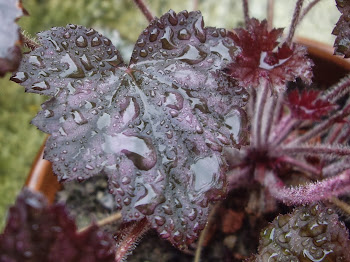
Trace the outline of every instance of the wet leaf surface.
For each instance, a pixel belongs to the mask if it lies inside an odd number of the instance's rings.
[[[348,252],[350,245],[349,235],[344,224],[338,220],[337,214],[331,209],[326,207],[322,204],[317,204],[310,206],[305,206],[297,208],[290,214],[280,215],[266,228],[260,233],[260,243],[257,256],[247,261],[265,262],[266,261],[350,261],[350,256]]]
[[[53,162],[54,171],[61,180],[83,180],[102,172],[109,177],[110,190],[115,196],[117,206],[121,208],[125,221],[138,220],[146,217],[162,238],[169,239],[176,247],[183,248],[195,240],[207,221],[209,202],[224,197],[226,193],[225,166],[220,153],[225,146],[239,146],[245,142],[246,130],[246,115],[241,108],[249,98],[247,92],[232,79],[222,74],[220,69],[232,60],[236,53],[236,48],[224,29],[206,28],[200,13],[184,11],[178,14],[170,11],[158,19],[154,19],[142,33],[136,43],[129,66],[125,65],[120,55],[107,39],[91,29],[73,25],[40,33],[39,38],[42,46],[24,57],[23,63],[11,80],[24,85],[27,91],[52,96],[50,100],[42,105],[43,109],[32,122],[42,130],[50,135],[44,157]]]
[[[338,10],[340,11],[342,15],[341,16],[332,32],[332,34],[337,36],[334,43],[335,51],[334,53],[337,55],[344,55],[345,59],[350,57],[350,21],[349,17],[350,9],[350,1],[348,0],[336,0]]]
[[[9,262],[16,261],[35,262],[39,261],[56,262],[66,262],[89,261],[93,262],[104,261],[114,261],[115,249],[115,241],[108,235],[98,230],[98,226],[93,226],[82,232],[78,233],[75,223],[67,214],[64,206],[59,204],[48,206],[47,202],[44,196],[38,193],[34,193],[25,188],[18,197],[15,206],[10,208],[8,221],[3,234],[0,234],[0,261]]]
[[[0,28],[0,39],[1,37],[0,46],[0,77],[4,76],[8,72],[13,72],[18,68],[21,58],[20,40],[19,29],[18,25],[16,24],[16,20],[23,15],[23,10],[20,0],[0,0],[0,22],[2,26]]]

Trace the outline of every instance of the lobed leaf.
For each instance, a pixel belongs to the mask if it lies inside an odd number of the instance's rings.
[[[35,262],[39,261],[48,262],[88,262],[114,261],[115,251],[115,244],[113,238],[99,230],[97,226],[93,226],[78,234],[75,223],[67,214],[64,206],[59,204],[48,206],[46,199],[43,195],[24,189],[18,197],[15,206],[10,208],[7,224],[3,232],[0,236],[0,261],[5,262],[23,261],[24,262]]]
[[[21,59],[21,42],[18,25],[15,22],[18,18],[22,16],[24,12],[24,10],[21,5],[21,0],[0,0],[0,22],[2,26],[0,28],[0,35],[1,39],[0,44],[0,77],[4,76],[7,72],[11,72],[15,71],[18,67]]]
[[[315,120],[319,120],[323,117],[328,115],[332,111],[336,108],[336,105],[329,102],[320,98],[320,91],[315,90],[311,90],[299,92],[296,88],[288,94],[287,103],[291,110],[292,114],[295,118],[299,119],[308,120],[306,119]]]
[[[334,43],[335,51],[334,53],[337,55],[344,55],[344,58],[349,58],[350,56],[350,22],[349,18],[350,6],[350,1],[348,0],[336,0],[338,10],[340,11],[342,15],[341,16],[336,24],[335,28],[333,29],[332,34],[337,36]]]
[[[350,242],[347,230],[343,223],[339,221],[336,213],[331,209],[326,207],[321,204],[316,204],[310,207],[306,206],[297,208],[290,214],[280,215],[266,228],[261,232],[260,243],[258,250],[258,254],[255,258],[251,258],[247,261],[254,261],[258,262],[267,261],[350,261],[350,254],[348,251],[350,247]]]
[[[279,42],[284,29],[273,29],[268,32],[267,25],[267,20],[261,22],[256,19],[251,19],[246,29],[235,29],[235,34],[230,35],[236,45],[241,48],[241,53],[236,57],[235,61],[227,66],[224,70],[230,76],[239,80],[241,85],[247,87],[258,87],[260,83],[261,79],[266,79],[275,90],[285,90],[285,85],[286,81],[294,81],[298,76],[307,83],[311,83],[313,62],[306,56],[307,52],[305,47],[295,44],[289,46],[285,43]]]
[[[162,238],[167,238],[175,245],[182,248],[194,241],[207,221],[209,202],[224,197],[226,193],[225,164],[221,158],[222,148],[226,146],[239,146],[245,142],[246,117],[241,108],[248,99],[248,93],[233,80],[221,73],[220,69],[232,59],[236,52],[236,48],[224,29],[206,28],[200,13],[184,11],[178,14],[171,10],[160,18],[154,19],[137,40],[129,66],[125,65],[119,54],[108,40],[93,30],[73,25],[40,33],[39,38],[42,46],[24,57],[21,68],[11,79],[25,86],[26,91],[53,96],[50,100],[42,105],[43,109],[32,122],[42,130],[50,134],[44,157],[52,162],[54,171],[61,180],[84,179],[102,172],[109,177],[110,190],[116,197],[116,202],[126,221],[142,219],[146,217]]]

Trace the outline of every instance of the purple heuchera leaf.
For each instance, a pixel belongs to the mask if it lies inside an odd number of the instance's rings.
[[[236,57],[234,62],[228,65],[224,70],[229,75],[239,80],[240,84],[246,87],[258,87],[263,79],[267,80],[271,87],[275,90],[285,90],[285,83],[288,81],[294,81],[298,76],[307,83],[311,83],[313,62],[306,57],[307,52],[305,47],[295,44],[290,48],[286,43],[280,44],[279,39],[283,33],[283,29],[273,29],[268,32],[267,25],[267,20],[261,22],[256,19],[251,19],[246,29],[235,29],[235,33],[230,36],[241,49],[241,53]]]
[[[48,207],[45,197],[39,193],[35,193],[25,188],[18,197],[15,205],[10,209],[7,224],[3,232],[0,236],[0,262],[13,262],[17,261],[30,262],[85,262],[114,261],[115,253],[115,244],[113,238],[98,230],[98,226],[92,226],[88,229],[78,234],[74,221],[67,214],[63,205],[57,204]]]
[[[338,216],[332,209],[328,208],[321,204],[301,207],[295,209],[292,214],[280,215],[266,228],[261,232],[260,243],[258,251],[258,255],[247,260],[252,262],[277,261],[350,261],[350,252],[349,254],[350,242],[348,232],[344,224],[338,220]]]
[[[43,46],[26,55],[18,72],[12,79],[26,87],[26,91],[53,96],[50,100],[42,105],[43,109],[32,122],[42,130],[50,134],[44,157],[53,162],[54,171],[61,180],[84,179],[102,172],[108,175],[111,193],[115,194],[118,207],[122,209],[125,221],[138,220],[146,217],[162,238],[168,238],[175,246],[184,247],[195,240],[207,221],[209,201],[222,198],[226,195],[225,164],[220,157],[224,146],[238,146],[245,141],[245,114],[241,108],[249,98],[247,92],[219,70],[234,56],[236,48],[224,29],[204,28],[201,13],[184,11],[178,14],[170,11],[158,19],[154,19],[137,40],[129,66],[125,65],[119,54],[107,39],[91,29],[73,25],[40,33],[39,40]]]
[[[0,0],[0,9],[1,11],[0,22],[2,26],[0,28],[0,39],[1,37],[0,46],[0,77],[4,76],[7,72],[11,72],[15,71],[18,67],[21,59],[20,38],[19,30],[18,26],[15,22],[19,17],[23,15],[23,10],[20,0]]]
[[[350,57],[350,22],[349,18],[350,8],[350,1],[348,0],[336,0],[338,10],[342,13],[342,14],[332,32],[332,34],[337,36],[334,44],[335,50],[335,54],[338,55],[344,55],[345,59]]]
[[[320,96],[321,91],[315,90],[305,90],[300,92],[296,89],[288,93],[288,99],[287,103],[291,110],[293,117],[306,120],[309,119],[314,120],[318,120],[322,117],[327,115],[336,108],[336,105],[329,102],[330,101],[323,100]]]

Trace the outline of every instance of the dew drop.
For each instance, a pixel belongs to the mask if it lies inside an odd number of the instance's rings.
[[[195,34],[195,35],[200,42],[204,43],[206,41],[206,37],[205,33],[203,29],[204,25],[203,18],[201,17],[198,19],[197,19],[193,26]]]
[[[94,37],[91,41],[91,46],[94,47],[101,45],[102,43],[101,39],[97,37]]]
[[[44,113],[45,118],[49,118],[54,116],[54,112],[51,110],[45,110]]]
[[[138,40],[136,44],[138,47],[144,47],[146,43],[144,39],[142,38]]]
[[[213,184],[217,183],[218,176],[220,165],[220,160],[214,155],[206,157],[202,158],[199,158],[195,163],[191,165],[190,170],[192,171],[193,175],[193,182],[192,187],[193,185],[194,190],[200,193],[204,192],[210,189],[213,185]]]
[[[185,29],[181,29],[178,33],[178,39],[182,40],[186,40],[190,39],[191,35],[189,31],[188,30],[184,28]]]
[[[149,37],[149,40],[152,42],[156,41],[160,32],[157,28],[154,28],[151,33]]]
[[[86,70],[90,70],[94,68],[93,67],[89,58],[84,54],[84,55],[80,57],[80,60],[82,64]]]
[[[162,48],[164,49],[171,50],[176,48],[176,46],[174,42],[173,41],[174,32],[173,31],[170,27],[167,27],[164,32],[164,34],[162,38],[160,39],[162,44]]]
[[[176,13],[172,10],[171,10],[167,13],[169,13],[168,21],[169,21],[171,25],[176,26],[178,22],[178,18],[176,17]]]
[[[136,136],[127,136],[123,134],[117,134],[113,136],[104,135],[105,142],[101,145],[105,153],[109,153],[118,154],[122,153],[126,155],[134,164],[138,169],[147,171],[154,167],[157,161],[156,153],[152,143],[145,138]]]
[[[187,45],[184,49],[182,54],[176,59],[178,59],[191,65],[197,64],[203,61],[207,56],[207,54],[203,51],[196,47],[191,45]]]
[[[135,204],[135,208],[143,214],[146,215],[151,215],[153,214],[156,207],[161,203],[165,202],[165,197],[161,194],[157,194],[152,185],[148,184],[144,184],[143,186],[145,190],[145,191],[144,195],[139,198]]]
[[[183,236],[179,231],[175,231],[173,235],[173,238],[175,242],[179,242],[182,238]]]
[[[173,213],[173,212],[170,206],[168,205],[163,205],[162,207],[164,211],[164,213],[168,215],[172,215]]]
[[[121,181],[122,183],[122,184],[126,185],[130,183],[131,181],[130,177],[126,176],[124,176]]]
[[[86,38],[83,36],[81,35],[77,37],[75,42],[77,46],[83,48],[87,47],[88,43]]]
[[[148,53],[148,51],[144,49],[141,49],[139,53],[140,56],[143,57],[147,57]]]
[[[172,109],[179,110],[181,110],[183,107],[184,98],[179,93],[175,92],[166,92],[165,95],[165,100],[164,105]]]
[[[12,75],[11,80],[17,83],[22,83],[28,79],[28,74],[25,72],[17,72],[13,77]]]
[[[94,170],[94,167],[88,164],[84,167],[89,170]]]
[[[155,218],[155,223],[159,226],[161,226],[165,224],[166,220],[164,217],[160,216],[155,216],[154,220]]]
[[[163,231],[159,233],[159,234],[162,239],[166,239],[170,237],[170,233],[169,233],[165,230],[163,230]]]
[[[131,198],[127,197],[123,200],[123,202],[125,205],[129,205],[131,202]]]
[[[40,56],[32,55],[31,57],[30,55],[28,62],[31,64],[40,68],[41,67],[43,67],[43,62],[41,61],[43,61],[41,57]]]
[[[33,90],[42,91],[50,89],[50,88],[49,84],[45,81],[40,81],[42,82],[37,82],[33,84],[32,83],[32,88]]]
[[[73,114],[73,119],[76,124],[81,125],[86,124],[88,122],[80,111],[74,110],[72,111],[71,112],[72,116]]]

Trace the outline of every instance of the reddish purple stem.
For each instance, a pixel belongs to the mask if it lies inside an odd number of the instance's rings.
[[[151,22],[153,20],[153,16],[151,12],[148,7],[143,0],[134,0],[134,2],[144,15],[149,22]]]

